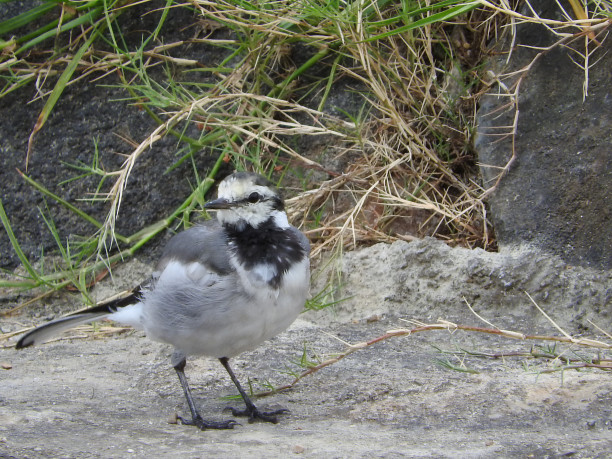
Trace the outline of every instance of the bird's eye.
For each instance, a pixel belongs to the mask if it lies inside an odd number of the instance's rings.
[[[260,201],[261,200],[261,196],[259,193],[255,192],[254,192],[250,194],[247,199],[249,203],[256,203]]]

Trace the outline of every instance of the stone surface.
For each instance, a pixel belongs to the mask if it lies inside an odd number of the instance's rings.
[[[467,353],[510,354],[546,348],[551,342],[517,340],[469,332],[440,330],[392,338],[362,349],[304,379],[291,390],[256,401],[263,407],[286,407],[291,411],[276,425],[244,422],[231,431],[199,431],[192,427],[167,423],[177,413],[184,415],[188,412],[179,383],[169,363],[170,347],[147,340],[141,333],[129,332],[105,339],[67,339],[20,351],[10,347],[0,348],[0,358],[10,369],[0,369],[0,457],[38,458],[175,457],[373,457],[445,458],[466,457],[546,457],[607,458],[612,448],[612,389],[609,372],[592,369],[546,373],[560,362],[508,356],[498,359],[477,357]],[[610,342],[588,323],[587,319],[610,331],[610,275],[588,268],[570,267],[557,258],[526,251],[503,255],[449,247],[432,239],[409,243],[381,244],[345,255],[339,268],[347,300],[330,310],[306,313],[287,331],[257,349],[232,360],[237,376],[261,391],[267,382],[277,386],[292,382],[291,372],[302,371],[294,362],[327,360],[346,349],[346,343],[358,344],[381,336],[388,330],[415,326],[409,320],[431,323],[441,318],[461,324],[490,327],[470,312],[463,299],[464,295],[476,312],[502,330],[560,336],[559,332],[532,305],[522,289],[527,289],[552,318],[569,333]],[[231,382],[215,359],[190,359],[186,371],[201,413],[215,421],[231,417],[223,408],[236,402],[220,398],[236,393]],[[115,271],[115,285],[106,278],[94,292],[100,299],[136,280],[146,267],[133,261]],[[51,299],[46,315],[79,307],[79,297],[64,295]],[[558,344],[555,350],[568,357],[597,357],[596,350]],[[45,320],[24,315],[3,320],[3,332]],[[472,372],[452,371],[439,364],[445,361]],[[610,358],[609,351],[602,350],[599,358]]]
[[[508,173],[487,200],[500,248],[516,244],[529,243],[561,256],[570,263],[588,266],[612,268],[612,71],[612,41],[607,38],[597,50],[591,43],[588,96],[583,102],[584,71],[571,60],[581,61],[575,52],[560,46],[544,53],[524,76],[520,86],[518,129],[515,140],[516,158]],[[509,97],[496,97],[497,93],[505,91],[495,84],[488,94],[482,97],[478,117],[479,133],[476,145],[486,188],[492,186],[501,168],[507,164],[512,155],[512,140],[487,135],[509,130],[498,127],[512,125],[514,111],[500,109],[509,102]],[[551,46],[558,38],[541,26],[521,23],[517,28],[516,44],[534,47]],[[491,62],[491,70],[498,75],[516,71],[528,65],[540,51],[532,48],[514,48],[509,64],[505,65],[506,55]],[[531,3],[542,17],[557,19],[558,8],[554,2],[538,1]],[[518,79],[517,75],[502,80],[509,89]],[[583,49],[584,38],[571,43],[577,49]]]
[[[344,255],[340,271],[343,285],[340,297],[349,299],[338,304],[328,320],[366,319],[372,315],[396,314],[417,314],[422,320],[435,321],[439,316],[452,321],[456,318],[449,315],[449,310],[461,317],[468,309],[466,301],[478,312],[490,318],[503,320],[506,324],[523,322],[528,317],[535,321],[540,315],[529,299],[528,294],[546,311],[574,329],[594,331],[586,319],[601,321],[605,326],[612,325],[612,271],[570,266],[559,257],[528,247],[517,248],[504,253],[493,253],[478,249],[451,248],[442,242],[431,238],[409,242],[398,241],[390,245],[380,244]],[[329,278],[321,275],[321,283]]]

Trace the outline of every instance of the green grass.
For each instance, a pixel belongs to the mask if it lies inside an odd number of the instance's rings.
[[[605,351],[590,349],[580,350],[555,343],[534,344],[530,350],[508,351],[500,351],[495,349],[491,352],[485,352],[456,345],[448,350],[433,344],[434,349],[445,357],[433,359],[437,365],[450,370],[477,374],[483,372],[482,368],[478,369],[478,361],[489,360],[502,361],[506,367],[510,362],[518,360],[518,364],[525,372],[538,375],[550,373],[562,373],[568,370],[578,370],[597,369],[610,372],[610,359],[605,358]]]
[[[291,219],[309,232],[315,256],[324,251],[342,252],[358,245],[401,238],[388,222],[428,209],[422,228],[431,220],[436,222],[434,235],[455,244],[492,248],[494,243],[481,199],[483,190],[475,181],[475,164],[456,173],[453,166],[469,159],[483,54],[468,63],[448,37],[456,27],[473,34],[475,52],[517,12],[476,1],[447,0],[427,3],[411,0],[324,1],[320,0],[279,1],[197,0],[193,2],[106,0],[79,2],[49,0],[0,23],[0,98],[41,81],[45,101],[31,134],[22,177],[37,192],[67,209],[91,227],[91,233],[77,236],[60,233],[52,215],[44,210],[44,222],[55,241],[62,264],[38,270],[22,249],[4,209],[0,206],[0,219],[25,272],[23,277],[0,281],[0,287],[58,289],[72,284],[87,298],[88,287],[98,274],[117,262],[130,258],[157,234],[180,224],[188,226],[209,195],[221,167],[228,162],[233,168],[260,171],[280,185],[292,187],[294,197],[288,201]],[[142,108],[157,126],[116,171],[103,169],[96,139],[92,139],[91,162],[66,161],[70,175],[53,184],[34,181],[27,171],[33,140],[47,129],[46,122],[69,85],[78,78],[104,75],[117,75],[123,100]],[[138,160],[156,142],[170,135],[175,139],[178,153],[175,162],[158,165],[167,172],[188,161],[192,165],[191,192],[168,216],[129,235],[116,234],[115,228],[126,182],[139,166]],[[136,44],[121,33],[122,18],[135,7],[157,18]],[[184,26],[195,33],[187,41],[166,42],[168,19],[174,10],[188,10],[194,22]],[[96,177],[91,195],[69,203],[51,188]],[[339,82],[348,82],[363,102],[352,113],[332,103]],[[217,61],[202,63],[185,57],[189,49],[199,46],[216,47],[220,56]],[[337,303],[333,281],[309,302],[308,308],[319,309]],[[295,139],[304,136],[325,136],[326,148],[319,152],[300,151]],[[594,25],[610,17],[609,3],[597,0],[590,12]],[[102,222],[89,215],[89,204],[102,200],[107,203],[108,213]],[[350,156],[343,171],[324,168],[325,158]],[[462,102],[446,97],[452,76],[460,80]],[[203,154],[214,156],[214,164],[209,170],[199,170],[194,159]],[[449,131],[460,139],[449,143]],[[455,74],[441,70],[458,68]],[[378,213],[381,223],[371,219]]]

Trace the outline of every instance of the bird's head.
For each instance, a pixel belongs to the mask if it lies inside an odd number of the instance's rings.
[[[278,226],[284,227],[288,225],[285,213],[283,200],[278,190],[264,177],[258,174],[246,172],[237,172],[225,178],[220,184],[218,190],[218,198],[205,204],[205,210],[217,210],[217,218],[223,225],[232,225],[240,229],[248,225],[255,228],[272,217]]]

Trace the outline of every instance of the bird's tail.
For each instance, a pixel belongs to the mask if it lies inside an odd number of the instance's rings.
[[[39,344],[48,340],[54,336],[81,324],[92,322],[98,320],[115,312],[118,308],[133,304],[139,301],[139,295],[141,291],[141,287],[139,286],[130,291],[124,292],[117,296],[102,302],[94,306],[58,319],[53,320],[45,324],[31,330],[22,336],[16,344],[16,348],[19,349]]]

